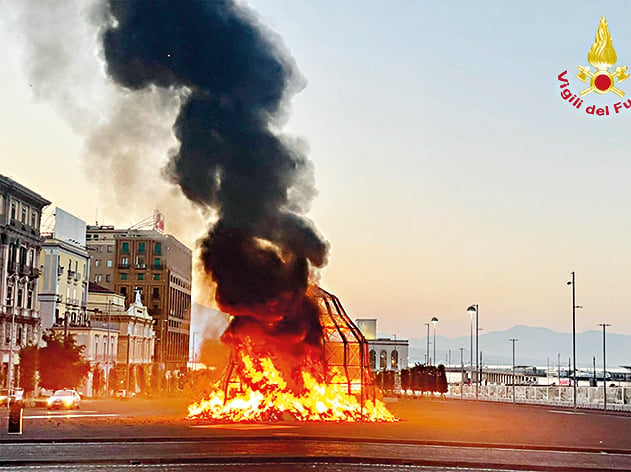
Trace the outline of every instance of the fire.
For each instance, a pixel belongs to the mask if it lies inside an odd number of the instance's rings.
[[[235,351],[236,359],[233,364],[239,381],[230,383],[230,374],[226,377],[227,381],[217,383],[208,399],[192,404],[188,408],[188,419],[201,419],[222,422],[251,422],[280,420],[288,416],[299,421],[356,422],[362,421],[377,422],[392,422],[398,420],[386,408],[383,402],[375,397],[367,398],[359,378],[351,382],[336,366],[326,369],[326,375],[322,374],[325,369],[320,361],[307,360],[287,374],[279,361],[275,362],[272,356],[255,353],[251,343],[246,342]],[[327,381],[322,380],[325,376]]]

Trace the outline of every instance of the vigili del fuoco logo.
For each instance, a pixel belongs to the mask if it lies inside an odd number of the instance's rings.
[[[588,115],[603,116],[618,114],[627,109],[631,109],[631,99],[622,100],[603,106],[586,103],[583,98],[592,93],[603,95],[612,93],[621,98],[625,98],[625,92],[617,85],[629,78],[626,66],[618,66],[614,67],[617,61],[617,56],[608,27],[606,18],[602,17],[597,31],[595,40],[587,55],[587,59],[591,67],[579,65],[576,77],[588,86],[576,94],[569,89],[570,84],[567,75],[567,69],[557,76],[560,83],[561,97],[575,108],[584,110]]]

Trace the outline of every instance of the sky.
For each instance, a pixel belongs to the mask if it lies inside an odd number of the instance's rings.
[[[610,322],[609,332],[631,334],[631,281],[629,161],[631,109],[613,114],[613,104],[631,98],[631,80],[618,84],[625,96],[587,94],[580,110],[562,99],[558,75],[565,71],[573,94],[586,87],[575,76],[579,65],[585,66],[602,15],[607,18],[619,66],[631,65],[631,32],[626,28],[631,9],[627,2],[369,1],[253,0],[247,3],[258,13],[261,23],[276,33],[293,56],[308,85],[294,98],[284,131],[305,139],[314,165],[318,193],[308,214],[331,245],[328,264],[320,273],[320,285],[339,296],[351,318],[378,317],[378,331],[402,338],[424,337],[426,321],[438,317],[437,333],[451,337],[469,335],[468,305],[479,304],[479,325],[486,332],[506,329],[518,324],[572,331],[570,272],[576,272],[577,332],[598,329],[598,323]],[[0,172],[35,190],[61,208],[87,221],[126,227],[150,215],[156,206],[166,214],[166,230],[192,246],[207,226],[206,219],[159,175],[174,138],[170,130],[178,100],[154,90],[134,99],[118,90],[105,76],[89,2],[1,1],[0,48],[4,52],[0,86]],[[125,133],[129,144],[115,151],[126,156],[124,166],[115,166],[103,159],[114,133]],[[589,105],[609,106],[610,116],[589,115],[584,110]],[[104,116],[119,118],[117,127],[103,127]],[[149,124],[141,130],[133,124],[139,120]]]

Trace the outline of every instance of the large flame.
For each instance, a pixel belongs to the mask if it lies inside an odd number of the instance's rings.
[[[606,70],[616,63],[617,59],[617,55],[613,47],[611,36],[608,29],[608,25],[605,17],[602,17],[598,28],[595,40],[588,53],[588,62],[594,67],[600,70]]]
[[[222,382],[218,382],[207,399],[190,405],[188,418],[209,420],[220,422],[246,422],[271,421],[290,418],[301,421],[356,422],[362,421],[377,422],[392,422],[397,420],[386,408],[383,402],[377,398],[367,398],[362,389],[366,387],[357,379],[348,380],[345,374],[333,367],[323,375],[325,368],[319,360],[308,359],[288,373],[280,366],[284,362],[269,355],[256,354],[251,342],[247,341],[234,351],[233,368],[237,371],[238,385],[231,384],[229,380],[230,375]]]

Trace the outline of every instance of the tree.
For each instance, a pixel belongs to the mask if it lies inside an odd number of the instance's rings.
[[[22,347],[19,352],[20,362],[20,385],[26,393],[33,392],[35,389],[36,384],[39,359],[39,346],[30,344],[29,345]]]
[[[77,346],[75,337],[70,335],[64,340],[63,333],[57,333],[52,331],[48,331],[42,336],[46,346],[40,349],[40,382],[42,387],[54,390],[65,388],[73,388],[79,386],[87,375],[90,369],[90,363],[83,360],[82,354],[85,349],[83,345]]]

